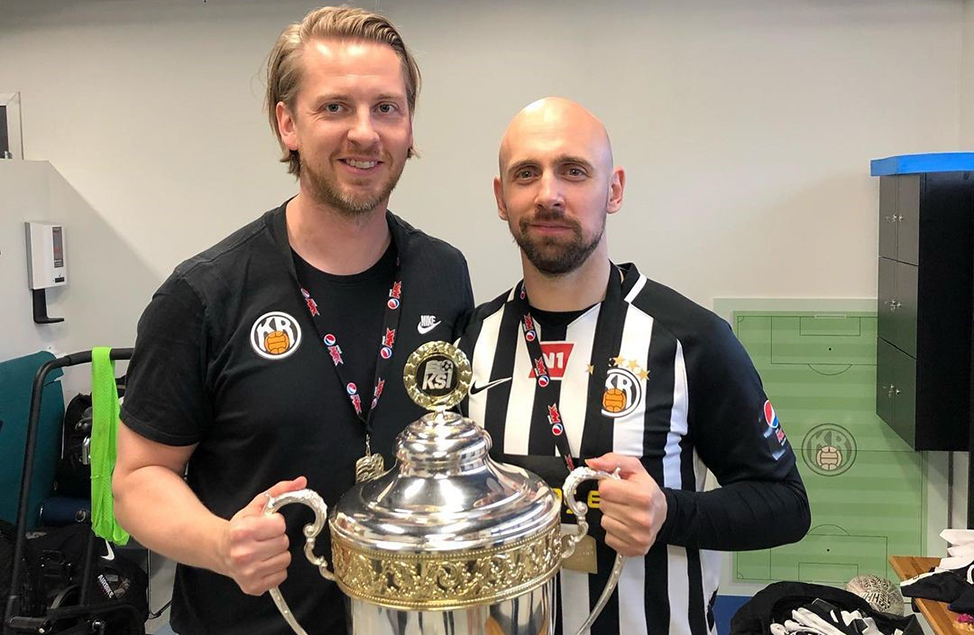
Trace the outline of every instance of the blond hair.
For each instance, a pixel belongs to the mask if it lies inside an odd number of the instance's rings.
[[[301,53],[308,42],[319,39],[361,40],[385,44],[391,47],[400,59],[404,77],[409,115],[413,115],[421,83],[420,70],[414,58],[405,45],[396,27],[383,16],[357,8],[342,7],[323,7],[309,12],[301,22],[289,25],[281,34],[270,54],[267,69],[267,87],[265,103],[271,127],[283,151],[280,161],[288,163],[288,172],[300,177],[300,157],[298,152],[289,149],[283,142],[277,121],[276,106],[281,101],[293,112],[302,77]],[[410,147],[407,156],[412,157],[415,151]]]

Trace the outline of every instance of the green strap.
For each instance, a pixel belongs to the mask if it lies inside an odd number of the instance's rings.
[[[92,529],[97,536],[121,545],[128,543],[129,535],[117,522],[113,511],[112,477],[116,456],[116,438],[119,419],[119,403],[114,372],[114,362],[110,360],[110,347],[97,347],[92,350],[92,427],[90,447],[91,465],[91,485]]]

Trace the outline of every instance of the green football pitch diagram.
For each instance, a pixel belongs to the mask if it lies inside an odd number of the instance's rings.
[[[876,349],[876,313],[817,314],[813,312],[734,311],[733,329],[754,362],[795,453],[810,501],[812,522],[808,535],[796,544],[765,550],[734,554],[733,577],[742,582],[800,581],[827,584],[843,584],[856,575],[869,573],[896,580],[887,560],[890,554],[924,554],[926,542],[926,469],[924,453],[913,452],[875,413]]]

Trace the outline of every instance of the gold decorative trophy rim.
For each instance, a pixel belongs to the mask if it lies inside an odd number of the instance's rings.
[[[402,610],[433,610],[456,609],[479,605],[489,605],[524,594],[544,584],[557,573],[561,561],[562,535],[560,524],[554,523],[541,533],[501,546],[449,553],[398,553],[359,547],[333,533],[333,563],[338,584],[346,595],[384,607]]]
[[[407,358],[403,372],[404,385],[410,398],[421,407],[431,411],[448,409],[458,404],[467,396],[472,380],[472,368],[467,356],[457,347],[445,341],[434,341],[423,344],[418,348]],[[437,356],[445,357],[453,363],[457,373],[457,382],[455,387],[443,395],[432,395],[421,390],[419,380],[416,374],[422,364]]]

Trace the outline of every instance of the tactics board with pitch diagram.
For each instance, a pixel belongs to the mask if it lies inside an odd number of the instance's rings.
[[[787,580],[843,585],[854,576],[868,573],[897,580],[887,561],[890,554],[925,554],[926,540],[926,455],[913,451],[875,414],[876,350],[876,313],[817,314],[813,312],[734,311],[732,328],[750,355],[795,452],[811,505],[812,525],[807,537],[795,544],[761,551],[735,553],[732,578],[742,582],[766,582]]]

